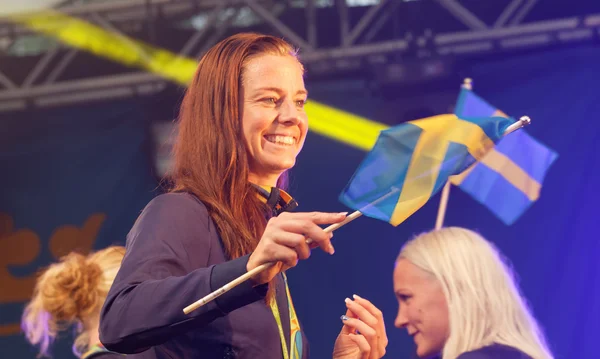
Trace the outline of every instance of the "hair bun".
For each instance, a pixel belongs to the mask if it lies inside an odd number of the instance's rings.
[[[97,289],[102,273],[101,268],[97,265],[86,260],[86,257],[77,253],[72,253],[63,257],[60,263],[51,266],[44,275],[44,285],[40,288],[43,299],[43,306],[45,310],[55,317],[58,322],[72,322],[86,317],[94,311],[98,305],[98,296]]]

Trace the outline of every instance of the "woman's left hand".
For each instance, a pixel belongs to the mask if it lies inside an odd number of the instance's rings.
[[[354,301],[346,299],[347,312],[342,318],[344,324],[342,329],[336,340],[333,353],[333,359],[379,359],[385,355],[388,342],[382,312],[369,301],[358,296],[354,295]]]

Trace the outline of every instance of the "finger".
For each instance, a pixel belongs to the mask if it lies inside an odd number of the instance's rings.
[[[379,351],[385,351],[385,347],[387,346],[388,342],[383,314],[379,309],[368,300],[361,297],[355,294],[353,297],[355,302],[359,304],[366,309],[377,319],[378,323],[375,329],[377,330],[379,337]]]
[[[368,324],[371,328],[376,329],[379,325],[380,320],[373,315],[367,309],[361,305],[361,303],[357,301],[353,301],[346,297],[345,301],[347,308],[351,311],[362,321]]]
[[[309,246],[310,249],[314,249],[318,247],[319,247],[319,243],[310,238],[308,238],[307,237],[306,242]],[[329,234],[329,239],[330,243],[333,236],[334,235],[333,232],[328,232]],[[328,251],[326,252],[331,254],[333,254]]]
[[[284,245],[296,251],[299,259],[306,259],[310,257],[311,250],[308,244],[307,244],[304,236],[300,234],[289,232],[281,232],[274,235],[275,239],[274,241],[279,244]]]
[[[370,330],[357,328],[368,340],[371,346],[372,354],[379,352],[384,352],[387,345],[387,338],[383,321],[383,317],[379,310],[367,300],[354,295],[354,298],[360,298],[357,300],[353,301],[348,298],[345,301],[348,309],[356,315],[360,321],[368,326]],[[371,307],[369,309],[365,308],[369,306]],[[374,316],[371,311],[375,313]]]
[[[293,222],[297,225],[301,223],[305,228],[299,228],[296,226],[287,228],[288,230],[292,230],[298,233],[304,234],[307,238],[311,249],[318,246],[328,253],[333,254],[334,250],[330,240],[333,234],[327,236],[323,234],[324,230],[318,226],[313,226],[309,223],[316,224],[325,224],[338,223],[344,221],[347,216],[347,212],[336,213],[316,212],[307,212],[293,213],[285,212],[280,215],[277,218],[283,221],[283,226],[287,223]],[[303,222],[307,221],[311,223]]]
[[[376,330],[365,323],[359,319],[355,318],[346,317],[346,318],[342,317],[343,322],[345,327],[348,327],[345,334],[355,334],[359,333],[368,339],[369,342],[376,344],[377,338],[377,334]]]
[[[368,300],[361,297],[355,294],[351,297],[353,297],[355,302],[360,304],[364,308],[368,310],[377,320],[377,327],[375,328],[379,334],[380,338],[380,342],[385,348],[388,343],[387,335],[385,329],[385,322],[383,318],[383,313],[372,303]]]
[[[385,346],[381,346],[378,333],[374,328],[363,322],[359,319],[346,317],[348,318],[343,319],[344,323],[344,327],[349,327],[345,330],[349,332],[348,336],[349,335],[359,335],[364,337],[369,344],[370,350],[370,354],[369,358],[374,358],[379,359],[385,352]]]
[[[293,267],[294,266],[289,266],[284,264],[280,262],[282,264],[281,267],[280,271],[278,272],[284,272]]]
[[[343,334],[347,334],[356,333],[355,328],[354,328],[350,326],[346,326],[345,323],[348,319],[352,318],[356,318],[356,315],[353,313],[348,309],[346,312],[346,314],[341,316],[341,319],[344,324],[341,333]]]
[[[385,352],[388,342],[387,336],[385,332],[385,328],[382,319],[378,319],[358,303],[347,300],[347,305],[350,311],[354,313],[361,322],[370,329],[365,329],[363,325],[357,324],[355,326],[360,333],[366,336],[371,346],[371,355],[378,352],[382,353]],[[374,357],[379,358],[379,355]],[[363,327],[363,329],[359,328]]]
[[[361,353],[361,359],[368,359],[370,356],[371,348],[369,344],[369,343],[364,336],[356,334],[349,334],[348,336],[358,347]]]
[[[269,250],[269,254],[265,256],[266,262],[282,262],[284,267],[288,268],[296,266],[298,260],[298,256],[297,252],[293,249],[283,245],[276,244]]]
[[[332,234],[326,232],[320,227],[306,218],[301,220],[292,220],[280,223],[280,228],[285,231],[301,234],[310,239],[314,242],[326,252],[331,254],[335,253],[330,241]]]
[[[286,265],[283,263],[278,261],[278,262],[275,263],[272,268],[276,270],[278,274],[279,273],[282,272],[289,268],[288,266],[286,269]]]
[[[333,213],[329,212],[285,212],[278,216],[281,218],[300,219],[305,219],[310,221],[316,224],[332,224],[341,222],[346,219],[348,212]]]

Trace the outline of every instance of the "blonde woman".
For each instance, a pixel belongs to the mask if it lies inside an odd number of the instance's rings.
[[[99,313],[120,266],[125,253],[125,247],[113,246],[87,256],[76,253],[71,253],[62,258],[59,262],[51,265],[41,274],[37,281],[32,299],[26,306],[22,320],[22,327],[28,341],[39,348],[41,356],[49,356],[52,343],[60,331],[74,327],[77,334],[73,347],[74,354],[82,359],[122,357],[122,355],[110,352],[103,348],[98,338]]]
[[[439,356],[443,359],[549,359],[553,357],[545,342],[544,336],[519,291],[512,272],[494,246],[476,233],[466,229],[453,227],[424,233],[406,243],[401,250],[394,271],[394,288],[399,304],[399,310],[394,326],[406,329],[416,343],[418,358],[430,358]]]

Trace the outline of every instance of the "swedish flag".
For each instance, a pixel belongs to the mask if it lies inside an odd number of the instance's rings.
[[[463,89],[460,94],[455,114],[446,114],[408,122],[382,131],[375,144],[340,195],[341,202],[367,216],[386,221],[395,226],[401,223],[425,204],[446,182],[450,176],[461,173],[477,160],[481,160],[502,137],[505,129],[515,121],[494,111],[481,115],[483,108],[475,109],[470,103],[470,91]]]
[[[513,224],[539,196],[543,181],[549,168],[557,158],[557,154],[529,135],[522,129],[501,139],[495,148],[491,150],[477,163],[464,172],[449,179],[451,183],[458,186],[490,210],[507,225]],[[470,91],[465,91],[457,103],[457,112],[463,114],[478,115],[493,114],[508,117],[503,113],[496,109]]]

